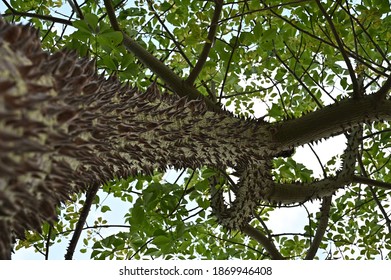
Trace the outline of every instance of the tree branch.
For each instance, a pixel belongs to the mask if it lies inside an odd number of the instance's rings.
[[[264,256],[268,254],[266,253],[261,251],[256,249],[256,248],[250,246],[243,243],[237,242],[229,239],[223,238],[208,232],[206,232],[206,235],[210,236],[214,238],[230,244],[238,245],[249,249],[255,252],[260,255]]]
[[[383,216],[386,221],[387,229],[388,227],[388,232],[391,233],[391,221],[388,215],[388,214],[381,203],[378,196],[373,187],[374,186],[369,185],[369,188],[373,198]],[[361,159],[359,160],[359,164],[361,171],[361,172],[364,176],[364,178],[368,178],[368,175],[364,167],[364,165]]]
[[[215,0],[215,8],[213,16],[211,22],[208,35],[202,51],[198,60],[195,66],[190,73],[186,81],[189,85],[193,85],[196,79],[200,73],[207,59],[212,46],[215,39],[218,23],[222,9],[223,4],[223,0]]]
[[[268,195],[265,195],[265,200],[267,200],[281,204],[304,202],[308,200],[318,199],[333,195],[337,190],[352,182],[355,170],[355,166],[359,153],[359,148],[362,141],[362,131],[361,127],[354,127],[349,135],[347,135],[348,141],[343,156],[343,163],[341,168],[334,177],[328,177],[322,180],[316,181],[309,183],[275,184]]]
[[[307,143],[342,133],[348,128],[360,123],[368,121],[383,120],[391,120],[391,100],[379,100],[376,93],[362,98],[360,100],[354,99],[346,99],[330,106],[325,107],[296,119],[284,121],[285,122],[272,124],[270,129],[274,132],[273,137],[279,150],[287,149],[289,147],[303,145]]]
[[[331,177],[319,181],[315,181],[311,183],[275,183],[271,191],[264,200],[281,204],[302,203],[311,200],[319,199],[328,196],[333,195],[337,190],[352,182],[346,179],[347,178],[339,179],[336,177]]]
[[[275,260],[283,260],[284,258],[280,253],[273,242],[266,237],[263,233],[257,230],[253,227],[251,225],[247,225],[243,228],[243,232],[245,233],[260,243],[270,255],[271,258]]]
[[[272,11],[275,9],[277,9],[289,6],[298,6],[296,5],[301,4],[305,5],[306,2],[310,2],[314,0],[295,0],[297,1],[292,1],[281,3],[276,5],[268,6],[264,3],[261,4],[264,4],[265,8],[256,9],[247,11],[248,12],[243,12],[239,14],[236,14],[232,16],[230,16],[221,20],[220,22],[228,21],[235,18],[240,17],[244,15],[249,15],[255,13],[265,12],[268,11]]]
[[[109,19],[114,30],[119,31],[123,33],[123,43],[126,49],[133,53],[142,63],[163,80],[164,80],[170,88],[180,96],[185,97],[185,96],[190,99],[203,99],[207,105],[208,109],[212,111],[222,111],[221,107],[216,104],[209,99],[205,97],[195,88],[187,83],[183,80],[174,72],[163,63],[150,53],[134,40],[122,31],[117,21],[114,9],[110,0],[104,0],[105,5]]]
[[[328,41],[318,36],[318,34],[312,33],[296,24],[291,20],[288,19],[274,11],[274,9],[270,9],[271,12],[278,18],[287,23],[302,33],[320,42],[332,47],[336,49],[339,49],[337,45],[335,45],[333,41]],[[379,75],[384,76],[384,71],[381,71],[377,69],[373,66],[374,62],[372,61],[368,61],[368,60],[349,50],[346,50],[350,56],[364,65],[369,69],[370,69]],[[376,66],[381,67],[381,64]]]
[[[67,0],[72,9],[76,14],[79,18],[83,20],[84,18],[84,16],[76,0]]]
[[[77,222],[75,230],[71,239],[65,255],[65,260],[72,260],[73,256],[75,250],[80,237],[81,233],[82,232],[88,216],[90,210],[96,194],[100,187],[97,183],[96,185],[92,187],[87,191],[86,196],[85,202],[80,214],[80,216],[78,222]]]
[[[357,183],[364,184],[370,186],[377,187],[388,190],[391,190],[391,183],[384,182],[371,179],[366,177],[360,176],[353,176],[353,183]]]
[[[332,200],[332,196],[328,196],[323,198],[321,209],[321,216],[320,216],[316,232],[314,238],[305,258],[306,260],[310,260],[314,259],[314,258],[322,240],[327,228],[329,217],[330,208]]]
[[[164,29],[167,33],[171,40],[175,45],[175,46],[178,50],[178,51],[181,55],[186,61],[190,67],[194,67],[193,66],[191,62],[182,49],[180,42],[177,41],[175,37],[169,29],[156,11],[153,6],[153,2],[152,0],[148,0],[148,3],[151,10]],[[172,3],[171,7],[163,12],[162,14],[166,13],[169,9],[175,5],[173,4]]]
[[[318,6],[329,25],[336,41],[339,49],[342,55],[347,67],[351,78],[353,89],[353,96],[361,95],[359,84],[352,65],[346,52],[344,46],[331,18],[327,13],[327,12],[321,3],[320,0],[316,0],[316,2]]]
[[[52,233],[52,229],[53,229],[52,225],[50,223],[49,228],[45,244],[45,250],[46,248],[45,252],[44,257],[45,255],[45,260],[48,260],[49,258],[50,245],[50,241]]]
[[[388,230],[388,233],[391,233],[391,221],[387,212],[384,208],[384,207],[381,203],[377,194],[372,186],[369,186],[369,188],[373,198],[384,218],[385,219]]]
[[[224,89],[226,81],[227,80],[230,67],[233,56],[239,43],[239,38],[242,28],[243,16],[241,16],[239,23],[237,34],[236,38],[235,39],[234,45],[232,46],[232,50],[230,54],[229,60],[228,60],[226,69],[222,83],[219,96],[219,103],[221,103],[221,97],[223,94]],[[244,11],[244,5],[242,12]]]
[[[391,63],[388,59],[387,56],[377,43],[375,41],[368,31],[364,26],[359,20],[359,19],[355,17],[350,13],[348,9],[344,7],[340,2],[339,4],[340,6],[348,15],[361,29],[371,42],[377,51],[388,65],[390,65]],[[346,5],[348,5],[348,2],[346,2]],[[352,29],[354,28],[352,25]]]
[[[260,222],[265,232],[267,233],[267,236],[271,241],[272,235],[269,229],[266,224],[263,220],[258,213],[253,213],[254,217]]]
[[[275,52],[275,55],[276,57],[279,61],[294,77],[299,83],[306,91],[311,97],[320,109],[321,108],[324,106],[320,103],[320,102],[307,86],[297,74],[287,65],[283,59],[279,56],[277,52]],[[289,50],[290,50],[289,46],[285,43],[284,43]],[[296,57],[295,58],[297,61]]]
[[[62,24],[68,25],[72,25],[72,21],[61,18],[45,15],[35,14],[37,13],[24,12],[18,11],[13,8],[7,1],[3,1],[3,2],[6,6],[11,12],[12,13],[5,13],[0,16],[4,17],[14,15],[24,17],[37,18],[43,20],[45,20]]]
[[[381,100],[381,99],[385,99],[387,95],[390,91],[391,87],[391,75],[390,75],[380,89],[376,92],[376,96]]]

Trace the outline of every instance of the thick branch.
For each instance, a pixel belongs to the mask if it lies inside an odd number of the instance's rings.
[[[271,128],[274,132],[274,139],[278,149],[286,149],[287,147],[298,146],[335,135],[340,134],[348,128],[360,123],[382,119],[391,120],[391,100],[379,100],[376,95],[362,97],[360,100],[351,99],[347,99],[333,105],[325,107],[321,109],[303,116],[303,117],[296,119],[274,124]]]
[[[345,179],[338,180],[335,178],[328,178],[323,180],[305,184],[303,183],[276,183],[270,193],[266,198],[267,200],[281,204],[285,204],[300,203],[305,202],[309,200],[319,199],[324,197],[333,195],[337,190],[351,182]]]
[[[265,196],[265,198],[273,202],[282,203],[294,203],[303,202],[310,200],[323,198],[331,196],[339,189],[352,182],[354,174],[356,160],[359,154],[359,145],[361,144],[362,134],[362,128],[357,126],[351,132],[347,137],[348,139],[347,145],[343,155],[344,160],[341,168],[334,177],[328,177],[322,180],[316,181],[309,183],[276,184],[271,190],[270,194]]]
[[[380,188],[388,190],[391,190],[391,185],[390,183],[374,180],[366,177],[360,176],[354,176],[353,178],[353,182],[355,183],[366,184],[366,185]]]
[[[0,146],[0,179],[8,189],[0,188],[0,204],[7,206],[6,215],[0,215],[0,231],[7,236],[0,238],[0,257],[9,258],[11,230],[21,237],[25,230],[39,229],[43,221],[54,219],[57,214],[55,206],[69,199],[70,195],[98,186],[114,178],[124,178],[141,173],[150,174],[155,170],[163,171],[169,166],[177,169],[209,166],[213,168],[252,165],[251,172],[252,178],[265,178],[270,170],[269,166],[258,170],[257,166],[265,167],[265,157],[271,157],[269,146],[271,135],[266,122],[240,119],[227,112],[218,113],[207,111],[204,102],[181,98],[174,94],[161,94],[154,84],[143,94],[127,85],[123,85],[114,77],[106,79],[95,72],[95,62],[78,58],[74,53],[60,52],[50,55],[41,50],[36,29],[6,24],[0,21],[0,77],[0,103],[5,105],[0,110],[0,136],[7,141]],[[81,226],[86,221],[81,218],[73,240],[70,244],[66,258],[71,260]],[[256,200],[244,210],[246,220]],[[247,196],[242,196],[240,202],[247,204]],[[258,181],[245,178],[253,186]],[[245,194],[251,194],[251,189],[243,189]],[[87,216],[88,210],[87,204],[83,211]],[[263,139],[261,144],[253,139]],[[262,195],[261,186],[256,186]],[[27,184],[29,188],[22,188]]]

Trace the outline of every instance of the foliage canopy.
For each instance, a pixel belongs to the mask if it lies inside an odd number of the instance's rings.
[[[236,115],[248,118],[262,118],[271,122],[282,122],[334,104],[357,93],[369,95],[389,84],[391,64],[391,13],[389,1],[380,0],[344,1],[297,0],[201,1],[179,0],[155,1],[107,1],[3,0],[3,17],[10,21],[31,23],[39,29],[43,48],[51,52],[65,48],[95,59],[99,70],[143,89],[156,80],[160,87],[169,90],[173,86],[152,67],[145,64],[145,58],[131,53],[123,43],[124,35],[113,26],[106,2],[112,2],[119,28],[170,69],[179,77],[189,82],[201,94],[233,111]],[[272,257],[265,247],[266,242],[276,247],[283,258],[358,259],[391,258],[391,229],[389,193],[391,187],[390,162],[391,129],[388,121],[377,120],[363,124],[363,135],[353,183],[337,193],[329,201],[323,200],[321,210],[318,202],[281,206],[262,204],[258,208],[251,223],[253,233],[228,232],[217,224],[210,210],[210,178],[216,175],[215,169],[169,171],[170,176],[157,172],[152,176],[140,176],[107,182],[96,195],[82,194],[73,196],[73,201],[59,209],[60,219],[54,225],[45,224],[41,233],[28,232],[25,240],[18,240],[17,249],[33,247],[46,258],[50,258],[51,247],[58,243],[65,243],[72,239],[83,208],[91,208],[89,221],[84,227],[78,250],[94,259],[192,259],[268,259]],[[335,154],[326,162],[318,162],[323,174],[315,174],[310,167],[296,161],[299,149],[293,157],[275,158],[273,177],[278,182],[307,182],[335,175],[341,164],[341,154]],[[278,216],[279,223],[286,223],[284,216],[275,214],[293,212],[295,207],[302,210],[304,222],[302,228],[295,227],[289,232],[279,232],[270,227]],[[224,188],[228,180],[222,175],[219,182]],[[308,146],[316,154],[316,146],[308,142]],[[383,93],[389,97],[389,87]],[[116,225],[110,222],[114,216]]]

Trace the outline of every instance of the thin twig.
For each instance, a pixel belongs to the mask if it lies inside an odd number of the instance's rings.
[[[153,6],[153,1],[149,0],[148,1],[148,3],[151,10],[164,29],[167,33],[169,37],[170,40],[174,43],[180,54],[186,61],[190,67],[193,67],[193,65],[188,57],[187,57],[180,44],[181,43],[177,41],[175,37],[170,30],[166,25],[159,14],[156,11]],[[167,10],[163,12],[163,14],[165,13],[175,5],[173,3]]]
[[[49,258],[50,245],[50,241],[52,233],[52,230],[53,228],[51,224],[49,224],[49,228],[46,240],[46,244],[45,248],[46,246],[45,255],[45,260],[48,260]]]
[[[167,218],[171,216],[176,212],[179,207],[182,201],[187,193],[187,190],[190,183],[195,173],[195,171],[193,170],[191,175],[186,184],[182,194],[176,205],[167,216]]]
[[[79,219],[76,225],[75,230],[71,239],[65,255],[65,260],[72,260],[73,256],[75,250],[80,237],[81,233],[82,232],[95,197],[97,192],[99,189],[99,185],[95,185],[95,186],[90,187],[86,194],[86,198],[82,209],[80,213]]]
[[[72,25],[72,21],[60,18],[47,15],[42,15],[34,13],[18,11],[13,8],[7,1],[3,0],[3,2],[7,8],[12,12],[8,13],[5,13],[0,16],[4,17],[14,15],[25,17],[36,18],[53,22],[55,22],[67,25]]]
[[[85,19],[84,18],[84,16],[76,0],[68,0],[68,2],[72,9],[81,20]]]
[[[387,56],[380,47],[373,39],[372,37],[367,30],[359,20],[355,17],[341,4],[340,5],[340,6],[348,15],[361,29],[368,38],[370,40],[377,51],[387,63],[389,65],[391,64],[387,57]],[[348,5],[348,1],[346,1],[346,5]]]
[[[223,0],[215,0],[215,8],[213,16],[211,22],[207,38],[202,51],[198,60],[195,66],[191,71],[186,81],[188,84],[193,85],[196,79],[200,73],[204,66],[208,57],[213,44],[215,39],[215,37],[217,30],[218,25],[218,21],[222,12]]]
[[[269,239],[273,238],[272,237],[272,235],[269,229],[264,221],[257,213],[253,213],[254,217],[260,222],[263,228],[266,232]]]
[[[276,57],[280,62],[294,77],[299,83],[307,92],[311,97],[317,105],[319,108],[323,108],[323,106],[320,102],[307,86],[297,74],[292,70],[278,54],[276,51],[275,54]]]
[[[318,250],[322,240],[327,228],[332,199],[332,196],[327,196],[329,197],[324,197],[322,201],[321,212],[321,216],[320,216],[316,232],[312,242],[305,258],[307,260],[311,260],[315,257],[317,250]]]
[[[223,94],[224,89],[226,81],[228,77],[229,70],[233,56],[239,43],[239,37],[241,32],[243,19],[243,14],[240,20],[238,28],[237,35],[235,39],[234,45],[232,46],[232,50],[228,61],[224,77],[222,83],[219,96],[219,103],[221,103],[221,97]]]
[[[380,99],[385,99],[391,88],[391,75],[389,75],[387,79],[382,86],[376,93],[376,96]]]
[[[353,96],[359,97],[363,94],[360,91],[360,87],[358,83],[356,75],[347,53],[345,50],[343,43],[331,18],[327,13],[327,12],[321,3],[320,0],[316,0],[316,2],[318,6],[329,25],[336,41],[339,49],[348,69],[351,78],[353,90]]]
[[[291,20],[288,19],[274,11],[274,9],[270,9],[270,10],[273,14],[273,15],[292,26],[293,27],[297,30],[306,35],[319,41],[336,49],[339,49],[337,45],[335,45],[332,41],[328,41],[320,37],[314,33],[312,33],[296,24]],[[373,61],[369,61],[355,53],[351,52],[350,50],[346,50],[349,55],[357,61],[359,62],[377,74],[384,76],[384,71],[381,71],[377,69],[373,66],[374,62]],[[318,27],[322,29],[320,26]]]
[[[372,185],[368,185],[373,198],[383,216],[386,221],[386,223],[389,233],[391,233],[391,221],[381,202]],[[362,161],[361,156],[358,161],[363,177],[360,178],[362,179],[366,179],[371,180],[368,175],[364,167],[364,163]],[[378,182],[381,183],[383,182]],[[391,184],[387,184],[390,185],[391,185]]]
[[[197,99],[195,100],[203,99],[205,103],[209,110],[214,111],[220,111],[223,109],[215,103],[209,99],[204,97],[197,89],[187,83],[168,67],[158,59],[150,53],[143,47],[133,39],[123,32],[118,23],[114,8],[111,0],[104,0],[105,7],[111,24],[114,30],[122,32],[123,36],[123,43],[126,49],[133,53],[141,62],[170,86],[172,90],[182,97],[186,97],[190,99]]]
[[[222,238],[213,234],[207,232],[205,234],[210,236],[214,238],[228,243],[237,245],[242,246],[251,250],[252,250],[257,253],[261,255],[265,255],[265,254],[253,247],[239,242],[233,241],[228,239]]]
[[[292,5],[293,6],[298,4],[313,1],[311,0],[298,0],[296,1],[292,1],[283,3],[276,5],[271,6],[267,6],[264,8],[263,8],[252,10],[231,16],[220,20],[220,24],[222,22],[228,21],[237,17],[240,17],[244,15],[248,15],[250,14],[264,12],[269,11],[274,9],[278,9],[284,7]],[[233,4],[231,3],[226,3],[229,4]]]

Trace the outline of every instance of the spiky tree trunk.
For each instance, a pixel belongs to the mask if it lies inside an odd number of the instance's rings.
[[[171,167],[179,168],[208,166],[221,169],[228,167],[234,168],[242,175],[236,194],[236,199],[231,207],[226,206],[221,195],[213,196],[213,208],[219,222],[230,229],[244,229],[260,199],[280,203],[291,203],[327,196],[352,180],[359,129],[355,129],[346,151],[344,168],[336,177],[306,184],[281,184],[271,181],[271,160],[285,151],[306,143],[340,133],[362,122],[382,118],[391,119],[391,102],[380,98],[389,88],[389,80],[378,93],[358,99],[348,99],[297,119],[279,123],[268,123],[263,121],[239,118],[223,110],[209,110],[204,99],[194,100],[160,93],[154,84],[144,94],[127,85],[122,85],[114,78],[105,78],[96,74],[93,61],[77,58],[76,54],[68,52],[46,53],[41,50],[36,31],[32,27],[10,25],[1,21],[0,26],[0,239],[0,259],[10,258],[12,236],[22,237],[25,230],[39,230],[42,222],[56,219],[56,206],[68,199],[71,194],[99,185],[110,179],[161,170]]]

